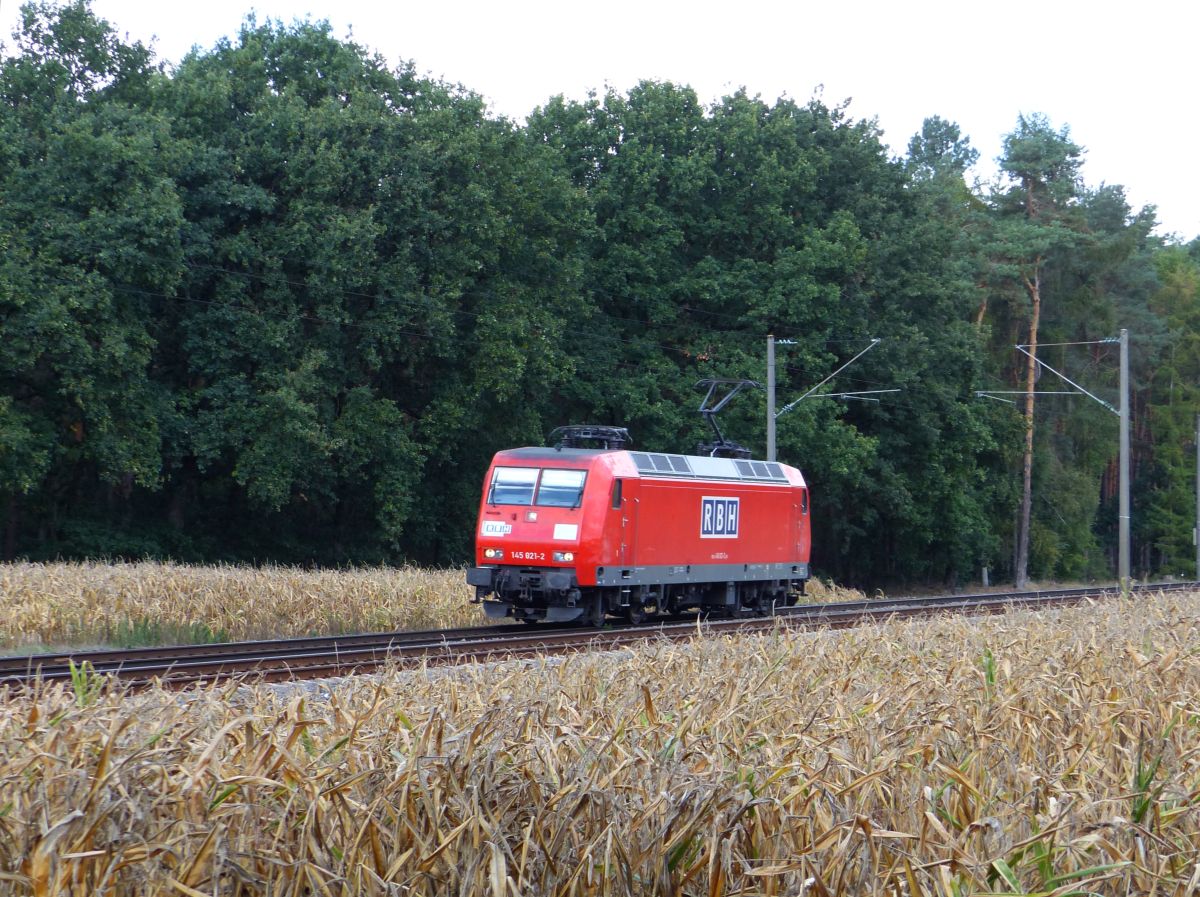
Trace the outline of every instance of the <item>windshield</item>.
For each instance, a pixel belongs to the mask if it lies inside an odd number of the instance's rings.
[[[537,493],[536,504],[540,506],[561,507],[575,507],[579,505],[585,478],[585,470],[562,470],[548,469],[542,472],[540,484]]]
[[[494,470],[487,501],[491,504],[518,505],[534,505],[546,507],[579,507],[587,471],[577,470],[498,467]]]
[[[534,468],[520,468],[498,467],[494,471],[488,501],[493,504],[526,505],[532,504],[535,484],[539,470]]]

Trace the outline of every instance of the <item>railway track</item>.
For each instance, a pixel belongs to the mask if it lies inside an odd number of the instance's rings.
[[[389,663],[456,663],[593,649],[614,649],[653,639],[687,640],[698,634],[764,631],[783,626],[802,628],[846,628],[893,617],[918,617],[944,613],[977,614],[1004,612],[1009,609],[1063,606],[1117,595],[1117,588],[1111,586],[1028,592],[897,598],[780,608],[775,616],[731,619],[669,620],[641,626],[617,625],[594,630],[571,626],[495,626],[416,632],[400,632],[118,650],[85,651],[0,657],[0,686],[71,680],[73,670],[88,665],[90,673],[112,675],[136,685],[157,681],[174,687],[252,674],[269,681],[337,676],[370,671]],[[1200,582],[1146,584],[1133,587],[1133,592],[1200,591]]]

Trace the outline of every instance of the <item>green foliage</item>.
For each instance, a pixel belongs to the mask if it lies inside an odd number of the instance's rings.
[[[1137,762],[1131,789],[1131,819],[1135,824],[1142,825],[1146,823],[1164,788],[1163,783],[1155,786],[1154,782],[1163,758],[1161,751],[1152,758],[1147,758],[1144,732],[1139,739]]]
[[[911,138],[908,147],[908,165],[919,179],[945,179],[960,182],[966,171],[976,163],[980,154],[970,144],[969,138],[962,135],[959,126],[936,115],[924,120],[921,132]]]
[[[90,662],[85,660],[77,666],[72,658],[68,661],[73,693],[78,707],[86,707],[93,703],[103,689],[105,682],[105,677],[98,675]]]
[[[878,335],[884,342],[835,382],[838,391],[901,387],[878,405],[811,396],[778,422],[779,457],[804,469],[813,487],[817,567],[846,581],[957,581],[1009,562],[1019,490],[1020,418],[974,392],[1017,377],[1010,347],[1028,324],[1026,280],[1038,276],[1046,293],[1045,339],[1090,339],[1128,321],[1144,339],[1134,376],[1149,427],[1139,431],[1144,498],[1136,535],[1160,563],[1177,567],[1187,560],[1189,433],[1198,401],[1198,251],[1155,241],[1152,209],[1132,215],[1119,188],[1085,188],[1079,147],[1040,116],[1022,117],[1004,149],[1004,183],[988,193],[965,177],[978,155],[955,123],[931,116],[902,159],[890,158],[875,124],[819,100],[767,102],[739,91],[706,108],[688,86],[649,82],[575,102],[553,97],[522,126],[488,117],[480,96],[388,64],[321,25],[246,22],[236,38],[190,54],[169,73],[78,0],[61,7],[26,5],[14,53],[0,64],[0,510],[4,553],[318,562],[460,562],[468,556],[482,472],[496,449],[539,442],[552,427],[577,420],[628,425],[643,448],[684,451],[710,436],[695,411],[701,377],[763,377],[764,337],[781,336],[779,398],[794,399]],[[1104,410],[1039,409],[1032,563],[1038,575],[1100,574],[1113,541],[1107,472],[1114,451]],[[759,451],[765,438],[762,400],[754,393],[727,408],[721,423],[733,437]]]
[[[26,7],[25,55],[8,61],[0,71],[0,99],[5,110],[0,129],[9,164],[0,169],[0,243],[5,249],[0,265],[0,383],[4,397],[0,407],[4,429],[11,432],[19,472],[8,472],[7,451],[1,463],[0,491],[63,490],[84,465],[103,482],[155,486],[161,466],[159,425],[169,398],[148,374],[154,340],[148,325],[151,291],[169,288],[178,278],[180,209],[175,187],[158,149],[166,130],[154,114],[125,102],[145,89],[151,77],[142,49],[119,46],[80,3],[54,13],[45,7]]]
[[[692,410],[696,397],[688,388],[699,377],[761,375],[762,339],[768,331],[795,339],[781,355],[780,394],[799,393],[879,333],[889,340],[853,374],[856,388],[900,385],[913,394],[889,406],[844,409],[827,399],[813,398],[779,421],[779,457],[803,467],[814,484],[818,555],[841,578],[864,580],[889,576],[953,578],[964,575],[995,549],[985,528],[990,494],[961,489],[960,476],[982,484],[997,445],[988,410],[975,407],[971,390],[979,385],[978,338],[968,325],[958,291],[967,275],[948,248],[945,229],[931,225],[931,210],[948,188],[944,182],[914,194],[903,166],[888,159],[872,123],[850,121],[845,108],[780,101],[772,105],[736,93],[704,114],[691,91],[669,84],[642,83],[627,98],[613,93],[579,104],[556,99],[530,118],[533,136],[561,152],[576,183],[594,198],[599,231],[586,278],[602,314],[579,362],[572,402],[602,419],[628,422],[648,447],[678,449],[705,436]],[[762,407],[749,400],[727,411],[727,428],[751,444],[762,444]],[[613,384],[614,362],[622,374]]]
[[[1166,572],[1193,574],[1196,554],[1191,537],[1196,522],[1196,446],[1197,416],[1200,412],[1200,260],[1197,253],[1180,246],[1163,249],[1154,259],[1157,287],[1148,304],[1163,323],[1162,340],[1147,378],[1153,442],[1153,466],[1145,480],[1148,501],[1142,536],[1159,555],[1158,566]]]
[[[139,619],[126,622],[109,635],[108,640],[113,646],[122,648],[152,647],[166,645],[212,644],[229,642],[229,635],[222,629],[214,630],[204,623],[196,622],[184,627],[167,626],[156,620],[148,619]]]
[[[36,488],[44,478],[50,466],[52,437],[46,430],[47,423],[30,412],[16,408],[14,400],[11,396],[0,396],[0,445],[4,445],[4,451],[0,455],[0,492],[25,494]]]
[[[984,676],[985,696],[989,702],[994,698],[997,679],[997,665],[993,654],[989,647],[985,647],[984,652],[980,660],[980,665]]]
[[[1070,866],[1078,862],[1070,846],[1059,842],[1054,828],[1042,833],[1035,824],[1034,837],[1026,841],[1006,858],[997,858],[990,863],[987,878],[988,887],[993,889],[1002,882],[1009,890],[994,892],[998,894],[1060,894],[1064,897],[1083,897],[1095,891],[1068,889],[1069,883],[1091,878],[1091,884],[1101,881],[1110,874],[1129,865],[1128,860],[1075,869],[1065,872],[1058,871],[1061,866]],[[1021,883],[1021,872],[1036,882],[1034,891],[1026,890]]]

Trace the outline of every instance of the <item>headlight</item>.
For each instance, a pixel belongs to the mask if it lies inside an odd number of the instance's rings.
[[[486,548],[483,553],[485,558],[496,560],[503,559],[504,553],[502,549],[490,548]]]
[[[573,562],[574,558],[573,552],[553,552],[553,559],[557,562]]]

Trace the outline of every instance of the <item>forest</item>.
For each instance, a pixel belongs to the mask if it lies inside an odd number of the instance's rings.
[[[552,96],[521,124],[493,115],[472,89],[431,79],[332,35],[328,25],[246,21],[237,37],[168,65],[77,2],[28,5],[0,60],[0,558],[137,558],[316,565],[459,564],[468,561],[483,472],[496,449],[542,443],[550,429],[570,422],[626,425],[641,449],[690,453],[708,434],[698,411],[703,377],[766,379],[766,337],[777,338],[780,405],[798,397],[877,338],[881,341],[824,391],[893,390],[870,401],[812,396],[778,419],[778,459],[802,468],[813,490],[815,571],[849,584],[961,584],[981,577],[1068,580],[1113,577],[1116,552],[1118,418],[1013,349],[1038,343],[1038,357],[1108,403],[1117,402],[1117,331],[1131,332],[1133,570],[1139,578],[1194,572],[1196,421],[1200,405],[1200,243],[1156,235],[1154,207],[1132,209],[1121,186],[1086,182],[1086,154],[1063,121],[1017,112],[990,183],[969,176],[979,154],[955,123],[931,114],[900,157],[890,152],[875,121],[817,96],[805,102],[734,93],[706,106],[687,85],[648,81],[578,101]],[[751,390],[722,412],[722,429],[762,457],[766,443],[765,394]],[[1027,527],[1021,536],[1027,438],[1032,433]]]

